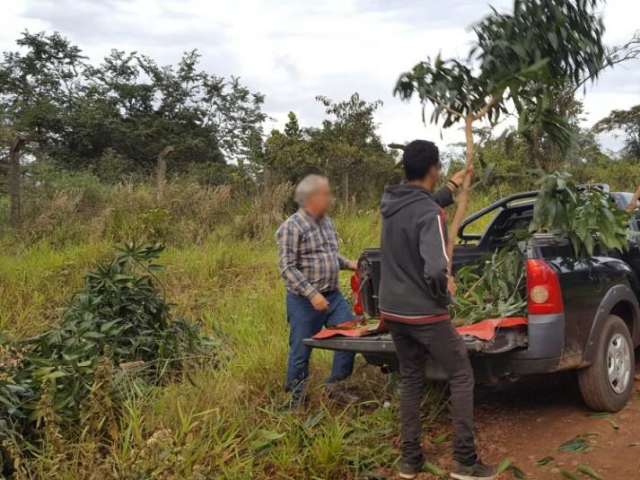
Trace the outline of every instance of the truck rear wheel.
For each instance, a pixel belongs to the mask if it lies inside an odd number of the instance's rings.
[[[592,365],[578,372],[579,387],[583,398],[588,407],[597,411],[617,412],[625,406],[633,393],[635,362],[633,346],[629,330],[621,318],[615,315],[609,315],[605,322],[602,334],[598,340],[597,350]]]

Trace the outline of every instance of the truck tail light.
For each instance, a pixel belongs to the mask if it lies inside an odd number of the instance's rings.
[[[529,259],[527,262],[527,282],[528,310],[529,314],[547,314],[562,313],[564,308],[558,275],[544,260],[538,259]]]
[[[354,314],[358,316],[363,315],[364,311],[361,295],[361,281],[359,273],[355,272],[351,278],[351,287],[353,295],[353,310]]]

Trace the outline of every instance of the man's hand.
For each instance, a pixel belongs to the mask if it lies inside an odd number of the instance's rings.
[[[455,296],[457,290],[457,286],[453,277],[454,276],[449,275],[448,278],[447,284],[447,288],[449,292],[452,297]]]
[[[349,260],[347,265],[348,269],[353,271],[357,271],[358,267],[358,265],[357,261],[351,260]]]
[[[638,201],[640,198],[640,185],[639,185],[633,195],[631,200],[627,206],[625,210],[630,213],[634,212],[638,206]]]
[[[450,181],[454,183],[458,188],[462,186],[467,171],[469,171],[469,175],[473,175],[473,167],[468,168],[470,169],[466,169],[466,168],[456,172],[451,176]]]
[[[325,297],[320,293],[316,293],[310,300],[314,309],[317,311],[326,311],[329,307],[329,303]]]

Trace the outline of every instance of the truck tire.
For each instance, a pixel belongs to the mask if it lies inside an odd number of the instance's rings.
[[[585,403],[590,408],[597,411],[616,412],[624,408],[633,393],[635,362],[633,345],[629,330],[623,320],[615,315],[608,315],[602,333],[599,339],[593,363],[589,367],[578,371],[578,380],[581,393]]]

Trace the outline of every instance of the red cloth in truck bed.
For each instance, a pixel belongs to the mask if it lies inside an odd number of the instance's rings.
[[[527,325],[527,317],[501,317],[503,318],[487,319],[474,324],[457,327],[457,331],[462,335],[466,335],[487,341],[491,340],[495,337],[496,331],[500,328],[510,328]],[[377,333],[381,333],[385,331],[382,321],[377,327],[365,326],[358,320],[354,320],[339,325],[335,327],[325,328],[311,338],[316,339],[321,339],[330,338],[336,336],[360,337]]]
[[[467,335],[484,340],[488,341],[494,338],[496,333],[496,330],[500,328],[509,328],[526,325],[528,322],[526,317],[501,317],[503,318],[487,319],[474,324],[457,327],[457,331],[462,335]]]

